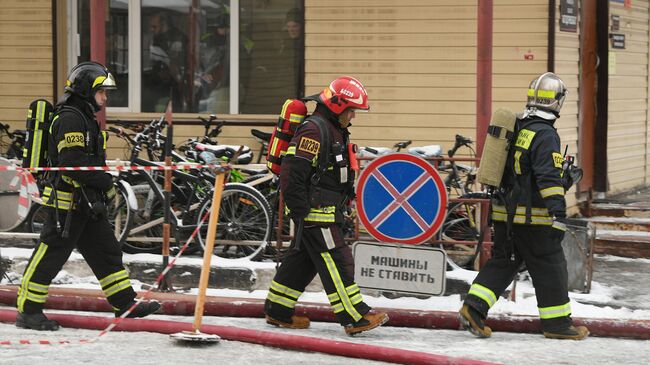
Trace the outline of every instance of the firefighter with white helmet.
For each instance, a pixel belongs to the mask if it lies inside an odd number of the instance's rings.
[[[567,265],[561,244],[566,230],[566,211],[565,192],[572,184],[567,182],[564,157],[560,152],[560,139],[554,124],[559,117],[567,92],[564,82],[555,73],[547,72],[537,77],[529,85],[525,110],[516,123],[514,142],[510,148],[501,184],[495,192],[492,204],[492,220],[494,224],[494,244],[491,258],[480,271],[471,286],[459,314],[462,326],[478,337],[490,337],[492,332],[484,322],[489,310],[508,286],[519,269],[524,263],[532,278],[536,293],[543,335],[548,338],[581,340],[588,336],[589,332],[585,326],[573,326],[567,280]]]
[[[306,118],[293,137],[281,164],[280,183],[286,205],[297,227],[291,247],[272,281],[265,304],[266,321],[270,324],[287,328],[308,328],[310,323],[307,317],[294,314],[296,303],[308,284],[319,274],[335,315],[347,334],[352,335],[378,327],[388,320],[387,314],[371,312],[371,308],[364,302],[358,286],[354,281],[354,263],[350,247],[345,242],[342,228],[345,208],[353,198],[354,172],[351,168],[348,128],[357,111],[369,109],[367,92],[361,83],[353,77],[344,76],[336,79],[318,95],[309,98],[318,102],[314,114]]]

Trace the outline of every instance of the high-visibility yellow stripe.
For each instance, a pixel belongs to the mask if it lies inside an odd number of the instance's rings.
[[[294,146],[289,146],[285,154],[286,156],[295,155],[296,151],[296,147]]]
[[[99,280],[100,286],[104,287],[113,282],[119,281],[125,278],[128,278],[128,273],[124,270],[120,270],[105,277]]]
[[[520,158],[522,154],[521,151],[517,150],[514,154],[514,169],[516,173],[517,174],[522,175],[520,163]]]
[[[43,293],[47,293],[49,289],[49,285],[44,285],[33,282],[30,282],[28,285],[28,289],[33,291],[37,291]]]
[[[482,299],[487,303],[490,308],[496,303],[497,299],[493,291],[486,287],[476,283],[471,285],[468,294],[474,295]]]
[[[361,294],[357,294],[352,296],[351,295],[350,299],[353,305],[355,305],[363,301]]]
[[[46,294],[38,294],[31,292],[27,292],[26,297],[26,299],[36,303],[45,303],[48,295]]]
[[[17,300],[17,307],[19,312],[24,312],[24,304],[27,299],[28,294],[28,290],[29,284],[36,268],[39,264],[46,252],[48,248],[48,246],[42,242],[41,242],[35,253],[33,258],[29,264],[26,270],[21,282],[21,286]]]
[[[324,214],[310,213],[305,217],[305,221],[316,222],[327,223],[331,223],[335,222],[335,216],[332,212],[332,214]]]
[[[360,290],[357,284],[355,283],[346,288],[346,291],[348,295],[351,295]]]
[[[285,113],[286,115],[286,111],[287,107],[294,101],[291,99],[287,99],[283,105],[283,106],[280,113],[280,117],[284,118]]]
[[[564,196],[565,192],[563,187],[561,186],[554,186],[549,188],[541,189],[540,192],[541,196],[544,198],[555,195],[559,195]]]
[[[336,292],[327,295],[329,302],[332,303],[340,300],[339,296]]]
[[[532,215],[541,216],[545,217],[548,216],[548,209],[546,208],[531,207],[531,213]],[[492,208],[493,211],[503,213],[507,213],[506,207],[505,206],[497,205],[493,205]],[[517,205],[516,212],[516,214],[525,214],[526,212],[526,207],[522,205]]]
[[[125,280],[118,282],[114,285],[106,289],[103,288],[106,297],[112,296],[113,295],[121,291],[130,287],[131,287],[131,284],[129,279],[125,279]]]
[[[290,123],[295,124],[300,124],[304,121],[305,115],[297,114],[290,114],[290,118],[289,119]]]
[[[286,297],[277,295],[271,292],[269,292],[267,296],[267,299],[272,302],[279,304],[288,308],[292,309],[295,307],[296,301],[294,301]]]
[[[277,281],[272,281],[270,288],[281,294],[284,294],[293,298],[298,299],[302,293],[283,285],[276,282]]]
[[[321,255],[328,269],[328,273],[329,273],[338,294],[341,299],[341,302],[347,313],[352,317],[355,322],[359,321],[363,317],[356,309],[347,294],[344,285],[337,268],[335,263],[329,252],[322,252]]]
[[[541,308],[543,307],[538,307],[539,313],[541,319],[547,319],[570,316],[571,312],[570,304],[568,301],[566,304],[555,306],[547,307]]]
[[[57,190],[56,192],[58,200],[59,199],[61,199],[66,201],[70,201],[72,198],[72,193],[70,192],[63,191]],[[44,197],[45,196],[49,196],[53,194],[52,193],[53,189],[51,187],[47,186],[46,186],[43,192]]]
[[[535,225],[548,225],[548,226],[552,225],[553,221],[551,217],[547,217],[531,216],[531,220],[530,224]],[[507,222],[507,214],[503,213],[493,212],[492,217],[493,221],[503,222]],[[516,214],[513,219],[513,223],[520,224],[526,224],[526,216],[522,215]]]
[[[540,98],[555,99],[556,95],[556,92],[552,90],[537,90],[537,97]],[[528,89],[527,96],[534,97],[535,95],[535,89]]]
[[[42,128],[41,124],[44,120],[45,108],[46,103],[41,101],[37,102],[36,115],[35,119],[32,143],[32,153],[30,161],[30,167],[38,167],[40,158],[41,150],[41,145],[43,136],[41,128]]]

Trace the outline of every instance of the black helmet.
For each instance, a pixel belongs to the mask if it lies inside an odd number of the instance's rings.
[[[117,89],[116,84],[113,76],[106,67],[99,63],[95,62],[82,62],[72,68],[66,81],[65,93],[76,95],[89,102],[97,110],[101,109],[95,100],[95,93],[101,89]]]

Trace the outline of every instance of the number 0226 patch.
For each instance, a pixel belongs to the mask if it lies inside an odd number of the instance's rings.
[[[299,150],[312,154],[317,154],[319,150],[320,144],[319,142],[315,140],[310,138],[302,137],[298,145],[298,150]]]

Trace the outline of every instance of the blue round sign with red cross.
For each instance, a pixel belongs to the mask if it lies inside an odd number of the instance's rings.
[[[380,157],[369,163],[360,175],[356,191],[357,195],[357,208],[360,221],[371,236],[380,241],[408,244],[420,244],[431,238],[442,226],[446,212],[447,200],[447,193],[444,182],[435,168],[424,159],[408,154],[396,153]]]

